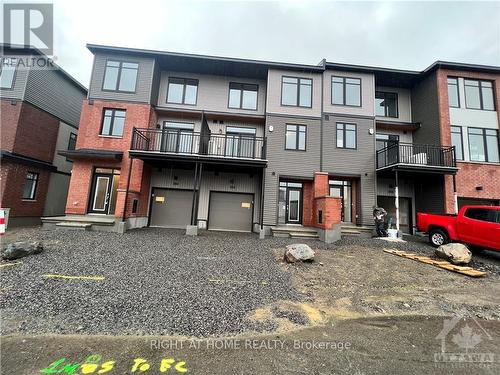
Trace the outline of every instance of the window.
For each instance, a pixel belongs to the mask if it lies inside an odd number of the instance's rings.
[[[498,131],[493,129],[468,128],[469,149],[470,160],[473,161],[499,162],[498,133]]]
[[[103,85],[103,90],[131,92],[135,92],[138,69],[138,63],[114,61],[108,60],[106,63],[106,67]]]
[[[14,59],[9,59],[12,60],[8,63],[4,61],[1,63],[0,68],[0,88],[5,89],[12,89],[14,81],[16,60]]]
[[[361,79],[357,78],[353,78],[332,76],[332,104],[336,105],[357,106],[361,106]]]
[[[477,220],[496,223],[499,222],[499,216],[500,211],[496,210],[480,208],[468,208],[465,213],[464,216],[472,219]]]
[[[226,149],[225,156],[242,157],[254,157],[255,149],[255,142],[256,130],[255,128],[233,127],[226,127]]]
[[[375,104],[376,115],[378,116],[398,118],[398,94],[391,92],[376,92],[375,97],[376,97]]]
[[[68,143],[68,150],[75,150],[76,146],[77,135],[74,133],[70,133],[70,135]]]
[[[462,128],[459,126],[451,126],[451,140],[452,144],[455,148],[456,158],[458,160],[464,160],[463,147]]]
[[[167,103],[178,104],[196,105],[197,100],[197,96],[198,80],[194,79],[178,78],[169,78],[168,84]]]
[[[38,181],[39,175],[38,173],[31,172],[27,172],[26,181],[23,192],[23,199],[34,200],[35,198]]]
[[[354,149],[356,148],[356,124],[338,123],[336,124],[337,128],[336,130],[337,140],[337,148],[341,148]]]
[[[306,125],[296,125],[286,124],[286,141],[285,150],[297,150],[306,151]]]
[[[301,78],[287,77],[283,76],[282,79],[282,87],[281,104],[287,106],[312,107],[312,79]]]
[[[472,109],[491,110],[495,109],[494,105],[493,94],[493,83],[490,81],[484,81],[472,80],[464,79],[465,90],[466,108]]]
[[[104,112],[102,127],[101,131],[101,135],[112,136],[117,136],[119,137],[123,135],[123,131],[125,122],[126,110],[116,109],[105,109]]]
[[[376,147],[377,151],[389,146],[390,145],[397,144],[399,141],[399,135],[385,134],[376,134]]]
[[[459,92],[458,79],[456,78],[449,78],[447,79],[448,89],[448,96],[449,106],[452,107],[458,108],[460,107],[459,100]]]
[[[193,139],[194,123],[174,122],[170,122],[164,121],[164,128],[162,137],[162,141],[161,150],[165,152],[186,153],[194,153],[193,145],[194,147]]]
[[[229,102],[228,107],[232,108],[256,110],[257,108],[257,103],[258,85],[250,84],[230,83],[229,88]]]

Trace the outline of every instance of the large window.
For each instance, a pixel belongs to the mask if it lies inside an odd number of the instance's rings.
[[[377,133],[376,136],[376,147],[377,151],[389,146],[396,144],[399,142],[399,135],[387,134],[383,134]]]
[[[281,104],[287,106],[312,107],[312,79],[289,77],[284,76],[282,79],[282,87]]]
[[[229,127],[229,125],[226,129],[226,151],[224,155],[234,157],[246,157],[250,158],[254,157],[255,151],[256,128],[236,127]]]
[[[23,194],[22,199],[34,200],[36,196],[36,192],[39,176],[39,174],[34,172],[27,172],[25,185],[23,190]]]
[[[14,81],[15,71],[15,59],[11,59],[10,63],[2,62],[0,65],[0,88],[5,89],[12,89]]]
[[[108,60],[106,63],[106,68],[104,77],[103,88],[105,90],[118,91],[131,92],[135,92],[138,72],[138,63]]]
[[[339,148],[356,149],[356,124],[340,123],[336,123],[336,134],[337,138],[336,143],[337,147]]]
[[[111,136],[115,136],[119,137],[123,135],[126,114],[126,110],[116,109],[105,109],[104,112],[102,126],[101,131],[101,135]]]
[[[498,135],[498,131],[493,129],[472,128],[468,128],[469,150],[470,160],[473,161],[499,162]]]
[[[186,153],[193,153],[194,151],[193,147],[195,146],[193,142],[194,123],[174,122],[170,122],[164,121],[164,128],[162,137],[162,141],[161,150],[165,152]]]
[[[491,110],[495,109],[494,105],[493,92],[493,83],[490,81],[486,81],[472,80],[464,79],[465,90],[466,108],[472,109]]]
[[[462,127],[458,126],[451,126],[451,140],[452,144],[455,148],[456,158],[458,160],[464,160],[463,146]]]
[[[197,100],[197,96],[198,80],[194,79],[179,78],[175,78],[171,77],[168,81],[167,103],[180,104],[196,105]]]
[[[286,140],[285,149],[290,150],[297,150],[306,151],[306,125],[298,125],[286,124]]]
[[[229,102],[228,107],[233,108],[255,110],[257,109],[257,103],[258,85],[252,84],[230,83],[229,88]]]
[[[357,78],[342,77],[332,76],[332,104],[336,105],[357,106],[361,106],[361,79]]]
[[[375,110],[377,116],[389,117],[398,118],[398,97],[397,93],[389,92],[383,92],[377,91],[375,95],[376,101],[375,99],[376,106]]]
[[[459,91],[458,80],[459,79],[450,77],[447,79],[448,91],[448,96],[449,106],[457,108],[460,107],[459,100]]]

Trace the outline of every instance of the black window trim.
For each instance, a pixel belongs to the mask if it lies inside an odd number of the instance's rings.
[[[0,85],[0,89],[4,91],[13,91],[15,86],[17,75],[17,70],[18,72],[17,65],[14,69],[14,72],[11,84],[11,86],[7,88],[8,87],[1,87]],[[3,69],[3,64],[0,64],[0,76]]]
[[[362,107],[362,78],[358,77],[348,76],[340,76],[333,74],[332,73],[330,82],[331,86],[330,94],[331,98],[331,105],[336,106],[344,106],[357,108]],[[356,105],[346,104],[346,79],[352,79],[359,80],[359,88],[360,88],[359,92],[360,96],[359,101],[360,105]],[[334,103],[333,100],[333,79],[335,78],[339,78],[343,80],[342,84],[343,86],[343,104]]]
[[[235,82],[231,81],[230,83],[229,81],[228,92],[228,99],[227,108],[230,109],[239,109],[247,111],[258,111],[259,91],[259,85],[255,83],[251,83]],[[242,107],[243,101],[243,93],[245,84],[247,86],[252,86],[256,87],[256,90],[245,90],[248,91],[254,91],[257,93],[256,102],[255,108],[244,108]],[[240,93],[240,103],[239,107],[231,107],[230,104],[230,96],[231,86],[232,84],[241,85],[242,89],[239,89]],[[232,89],[235,90],[237,89]]]
[[[396,116],[388,116],[387,113],[388,106],[386,105],[384,105],[384,116],[380,116],[380,117],[393,118],[399,118],[399,96],[398,92],[386,91],[375,91],[375,97],[377,100],[377,94],[387,94],[394,94],[396,97]],[[380,115],[375,115],[378,116]]]
[[[139,78],[139,70],[140,64],[138,61],[124,60],[117,60],[108,58],[105,63],[101,91],[108,92],[115,92],[131,94],[137,94],[137,82]],[[130,63],[137,64],[137,74],[133,91],[125,90],[120,90],[119,85],[121,80],[122,66],[123,63]],[[116,82],[115,89],[105,89],[104,86],[108,64],[109,61],[119,63],[117,80]]]
[[[388,138],[393,137],[397,137],[397,143],[401,142],[400,141],[400,135],[398,134],[380,133],[377,132],[375,135],[375,142],[382,141],[386,144],[385,145],[384,147],[387,147],[387,143],[391,140]],[[379,135],[383,136],[387,136],[388,137],[387,141],[386,139],[377,139],[377,135],[378,137]]]
[[[468,78],[464,78],[465,106],[466,109],[476,110],[491,111],[496,111],[495,94],[495,84],[493,81],[487,80],[476,79]],[[479,93],[480,107],[481,108],[477,108],[469,107],[467,103],[467,97],[466,93],[467,81],[474,81],[478,82]],[[493,101],[493,109],[486,109],[485,110],[483,101],[482,84],[485,82],[489,82],[493,86],[491,86]],[[470,86],[469,84],[469,87],[477,87],[475,86]]]
[[[451,125],[450,128],[450,133],[453,134],[458,134],[457,132],[453,132],[453,128],[458,128],[459,130],[461,145],[462,157],[463,158],[459,159],[455,149],[455,156],[457,160],[461,160],[461,161],[465,160],[464,144],[463,139],[463,127],[461,126],[455,125]],[[469,152],[470,154],[470,149]]]
[[[482,128],[474,127],[468,127],[467,130],[468,145],[469,153],[469,161],[473,162],[477,162],[482,163],[480,162],[493,163],[497,164],[500,162],[493,161],[489,161],[489,154],[487,146],[487,139],[486,130],[491,130],[496,132],[497,146],[500,155],[500,150],[499,133],[497,129]],[[485,153],[485,160],[483,161],[476,160],[472,160],[471,156],[470,137],[470,129],[474,129],[481,130],[482,134],[481,134],[483,141],[483,145]],[[480,135],[478,134],[473,134],[476,135]]]
[[[125,126],[126,116],[127,110],[122,108],[114,108],[105,107],[102,111],[101,129],[100,130],[99,136],[105,137],[118,138],[123,138],[123,133],[125,130]],[[113,135],[112,133],[114,124],[115,116],[116,111],[123,111],[125,114],[124,119],[124,127],[123,131],[121,135]],[[107,110],[111,110],[113,112],[112,113],[109,132],[111,134],[103,134],[103,130],[104,122],[106,116],[105,114]]]
[[[70,132],[70,137],[69,135],[67,150],[75,150],[76,148],[76,146],[77,134],[73,132]],[[74,137],[74,145],[75,147],[71,149],[70,147],[72,138],[73,135]],[[73,162],[73,160],[67,157],[66,156],[66,161],[69,162]]]
[[[165,100],[166,104],[176,105],[197,106],[198,93],[199,89],[199,79],[194,78],[182,77],[173,76],[169,76],[167,79],[167,87],[166,96]],[[175,79],[184,81],[183,82],[183,86],[182,101],[181,103],[175,102],[169,102],[168,100],[168,96],[170,88],[170,81]],[[196,87],[197,87],[196,91],[195,104],[185,103],[186,83],[186,82],[187,80],[194,81],[196,81]]]
[[[302,124],[290,123],[286,123],[285,126],[285,148],[283,148],[287,151],[299,151],[303,152],[307,151],[307,125]],[[296,140],[295,138],[296,144],[296,148],[288,148],[286,142],[287,127],[290,125],[291,126],[295,126],[296,128],[295,133]],[[304,149],[300,149],[299,146],[299,135],[301,132],[299,129],[300,127],[304,127],[305,140],[304,141]]]
[[[31,180],[35,181],[35,187],[33,191],[33,196],[28,198],[24,197],[24,187],[23,190],[22,200],[36,201],[36,196],[38,188],[39,178],[40,177],[38,172],[33,172],[28,170],[26,173],[25,182],[25,187],[28,180],[28,174],[32,174],[37,177]]]
[[[349,150],[357,150],[357,125],[356,123],[342,122],[336,122],[335,129],[335,142],[336,148],[344,149]],[[345,143],[346,137],[346,129],[345,125],[354,125],[355,129],[354,128],[355,138],[355,146],[354,148],[350,147],[346,147],[346,141]],[[338,127],[336,127],[340,124],[343,125],[342,131],[343,133],[343,146],[339,148],[337,141]]]
[[[313,104],[313,92],[314,94],[313,87],[313,79],[304,77],[292,76],[282,75],[281,78],[281,98],[280,102],[281,106],[286,107],[312,108]],[[284,85],[283,79],[286,78],[297,79],[297,92],[296,105],[284,104],[283,103],[283,83]],[[300,105],[300,89],[301,83],[300,85],[301,80],[306,80],[311,82],[311,101],[310,99],[311,104],[308,106]]]
[[[450,105],[449,96],[448,97],[448,106],[452,108],[460,108],[460,96],[459,81],[458,77],[452,76],[447,76],[447,89],[450,84],[449,84],[448,80],[451,79],[455,80],[456,84],[456,88],[458,104],[457,106]]]

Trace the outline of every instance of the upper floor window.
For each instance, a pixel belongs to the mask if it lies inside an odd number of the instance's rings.
[[[197,96],[198,80],[194,79],[180,78],[176,78],[170,77],[168,81],[167,103],[180,104],[196,105],[197,100]]]
[[[76,146],[77,136],[75,133],[70,133],[70,135],[68,143],[68,150],[75,150]]]
[[[297,150],[306,151],[306,125],[302,125],[286,124],[286,133],[285,150]]]
[[[0,65],[0,88],[5,89],[10,89],[13,87],[15,72],[15,64],[16,60],[14,59],[8,59],[11,61],[2,61]]]
[[[108,60],[106,64],[103,86],[103,90],[121,91],[128,92],[135,92],[139,64],[137,63]]]
[[[281,104],[287,106],[312,107],[312,79],[302,78],[288,77],[282,76]]]
[[[455,148],[455,153],[457,161],[458,160],[464,160],[463,148],[462,127],[458,126],[451,126],[451,140],[452,144]]]
[[[495,110],[493,95],[493,83],[490,81],[484,81],[464,79],[464,83],[465,89],[465,94],[466,108],[472,109],[491,110]]]
[[[101,131],[101,135],[114,136],[118,136],[118,137],[123,135],[124,126],[125,122],[126,110],[116,109],[105,109],[103,119]]]
[[[34,200],[36,195],[36,191],[39,177],[39,174],[34,172],[27,172],[26,179],[23,191],[23,195],[22,197],[23,199]]]
[[[257,109],[257,103],[258,85],[252,84],[230,83],[229,86],[229,102],[228,107],[233,108],[255,110]]]
[[[357,78],[341,77],[336,76],[332,76],[332,104],[336,105],[357,106],[361,106],[361,79]]]
[[[498,131],[494,129],[472,128],[468,128],[469,149],[470,159],[472,161],[499,162],[498,135]]]
[[[458,79],[453,77],[448,77],[447,79],[448,93],[448,98],[449,106],[451,107],[458,108],[460,107],[459,100],[459,92]]]
[[[354,149],[356,148],[356,124],[341,123],[337,123],[336,126],[337,143],[337,148],[341,148]]]
[[[383,92],[377,91],[375,94],[376,101],[375,110],[377,116],[389,117],[398,118],[398,94],[393,92]]]

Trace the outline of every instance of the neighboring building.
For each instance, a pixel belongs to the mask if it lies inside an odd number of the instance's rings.
[[[0,74],[1,134],[1,189],[0,206],[9,210],[8,226],[28,225],[39,224],[41,216],[52,216],[64,214],[65,205],[72,166],[71,161],[62,156],[58,155],[57,151],[75,147],[82,101],[86,94],[86,89],[59,67],[45,65],[48,58],[35,49],[12,49],[6,45],[2,47],[2,57],[10,62],[1,66]],[[10,64],[17,55],[18,67]]]
[[[321,62],[317,65],[302,65],[90,45],[89,49],[95,56],[88,98],[83,103],[79,136],[75,150],[63,153],[75,161],[66,208],[68,217],[45,221],[49,225],[59,221],[117,231],[146,226],[185,228],[192,225],[203,229],[269,232],[290,224],[317,228],[320,235],[337,223],[366,226],[372,224],[372,209],[377,203],[388,207],[403,231],[411,232],[417,210],[443,210],[445,175],[454,176],[458,169],[452,144],[425,136],[439,129],[437,80],[433,78],[436,66],[422,73]],[[401,215],[396,215],[396,197],[399,192]]]

